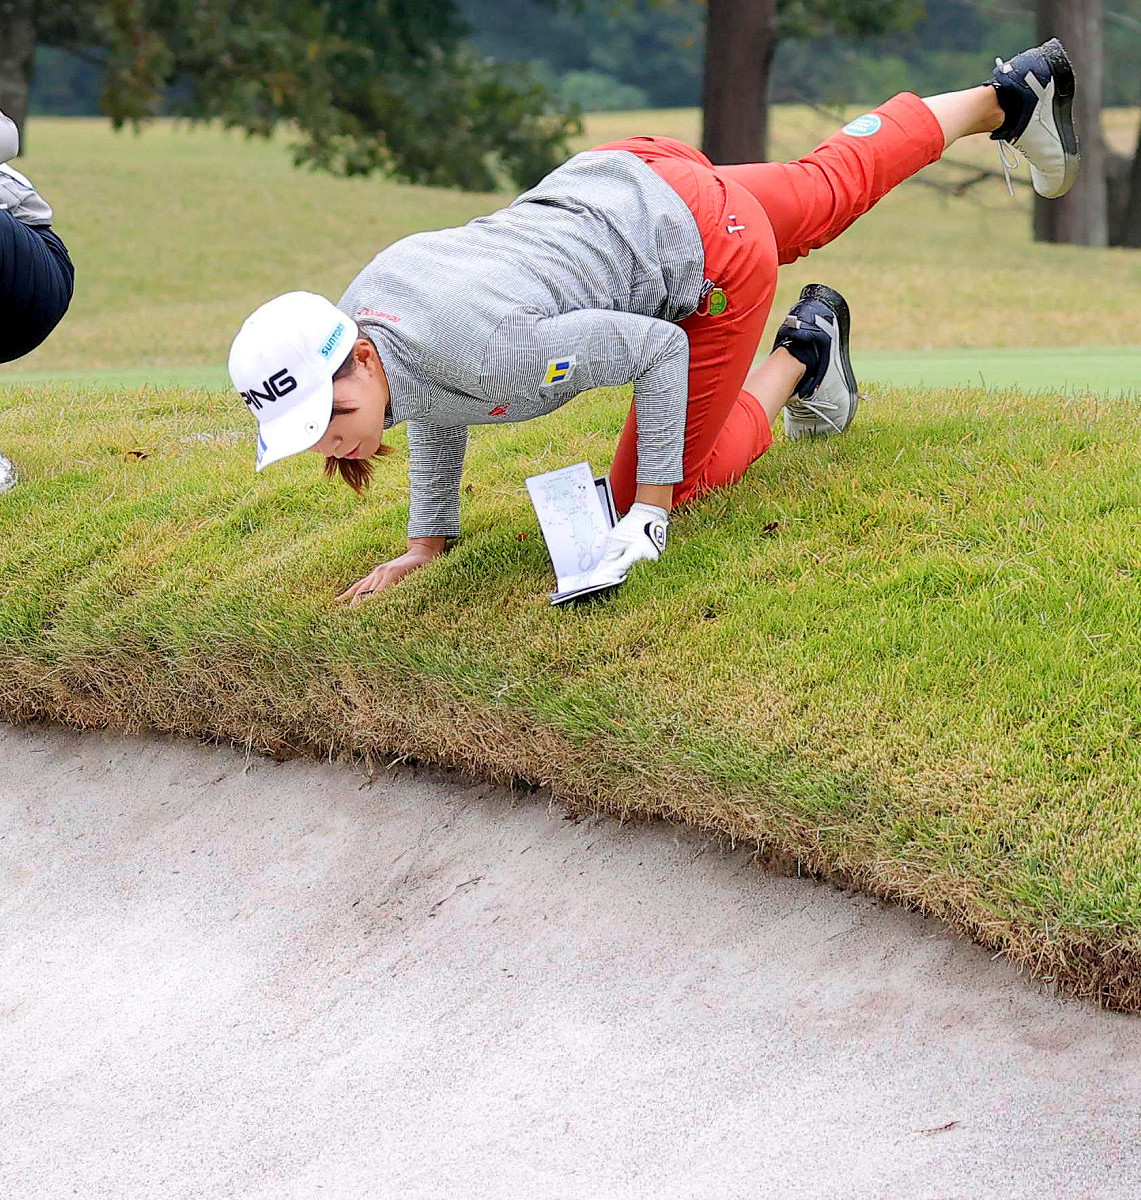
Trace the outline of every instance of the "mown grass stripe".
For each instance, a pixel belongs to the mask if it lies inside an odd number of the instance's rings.
[[[1101,393],[1114,397],[1135,395],[1141,388],[1141,346],[1098,347],[1086,346],[1057,348],[866,351],[854,350],[853,363],[861,385],[934,388],[964,387],[1013,388],[1023,394],[1038,391],[1056,394],[1071,392],[1082,394]],[[26,388],[63,384],[101,389],[198,388],[227,392],[231,386],[223,363],[210,366],[109,368],[26,371],[13,366],[0,371],[0,396],[11,388],[17,395]]]

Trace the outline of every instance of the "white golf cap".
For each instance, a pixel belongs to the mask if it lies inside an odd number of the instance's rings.
[[[259,423],[256,470],[311,448],[322,438],[330,423],[333,392],[332,375],[344,362],[358,337],[358,325],[324,297],[300,291],[277,296],[254,311],[245,321],[232,343],[227,367],[234,385]]]

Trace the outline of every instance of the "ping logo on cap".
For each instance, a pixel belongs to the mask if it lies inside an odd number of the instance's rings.
[[[270,403],[287,395],[298,388],[297,380],[284,367],[262,382],[261,390],[252,387],[247,391],[239,392],[251,410],[260,410],[264,403]]]
[[[550,386],[565,381],[573,370],[576,363],[575,355],[564,359],[552,360],[548,363],[541,386]]]
[[[337,326],[322,345],[319,350],[320,355],[327,359],[331,354],[333,350],[341,339],[346,327],[343,321],[337,325]]]

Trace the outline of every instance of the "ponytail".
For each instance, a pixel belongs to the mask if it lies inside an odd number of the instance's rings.
[[[370,486],[373,468],[370,460],[327,457],[324,466],[324,475],[331,479],[339,475],[359,496]],[[385,456],[392,453],[392,447],[382,443],[373,457]]]
[[[347,459],[330,456],[325,459],[323,471],[326,478],[332,479],[338,475],[360,496],[370,486],[373,468],[370,460]],[[354,355],[351,349],[349,353],[333,375],[333,382],[347,377],[356,369]],[[385,456],[392,453],[392,448],[382,443],[373,457]],[[339,415],[335,403],[331,415]]]

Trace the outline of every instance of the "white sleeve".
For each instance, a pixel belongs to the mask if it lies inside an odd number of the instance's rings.
[[[2,112],[0,112],[0,163],[4,163],[15,157],[19,151],[19,134],[16,124]]]

